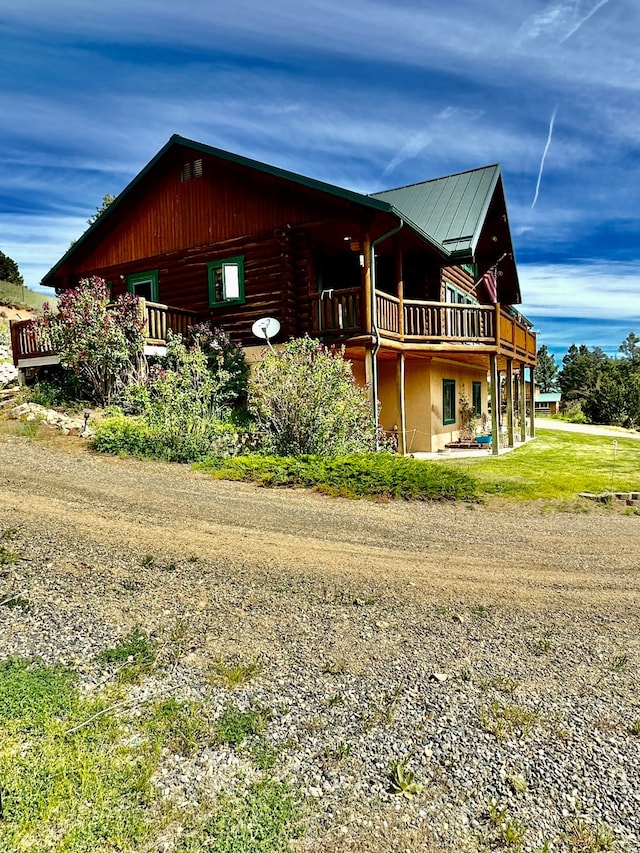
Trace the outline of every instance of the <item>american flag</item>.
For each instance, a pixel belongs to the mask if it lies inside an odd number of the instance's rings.
[[[493,303],[497,303],[497,263],[483,275],[482,279],[489,301]]]

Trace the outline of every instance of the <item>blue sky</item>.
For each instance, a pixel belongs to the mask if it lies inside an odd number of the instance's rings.
[[[35,286],[84,228],[106,193],[116,195],[175,133],[357,191],[374,192],[500,161],[523,292],[523,311],[534,323],[541,343],[560,356],[572,342],[601,347],[613,355],[630,330],[640,334],[640,3],[636,0],[438,0],[305,0],[233,0],[107,0],[3,0],[0,15],[0,249],[17,261],[28,285]]]

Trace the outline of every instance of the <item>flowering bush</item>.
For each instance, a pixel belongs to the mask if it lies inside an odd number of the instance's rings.
[[[140,310],[138,299],[130,294],[123,295],[107,310],[110,300],[109,290],[103,279],[94,276],[81,281],[77,288],[66,290],[58,299],[57,312],[52,311],[45,303],[43,317],[34,322],[49,339],[53,348],[59,353],[61,366],[76,376],[81,392],[94,402],[104,406],[125,386],[136,380],[142,370],[146,321]]]
[[[233,342],[224,330],[217,328],[212,328],[208,321],[189,327],[189,341],[200,348],[206,357],[209,370],[216,376],[224,374],[224,384],[220,383],[219,394],[223,394],[229,404],[235,404],[246,401],[247,384],[249,371],[241,345]]]
[[[343,358],[343,352],[326,348],[316,340],[307,337],[290,341],[280,351],[268,351],[249,383],[248,405],[257,422],[258,439],[264,451],[284,456],[305,454],[340,455],[372,449],[375,445],[375,429],[366,390],[357,385],[353,377],[350,363]]]

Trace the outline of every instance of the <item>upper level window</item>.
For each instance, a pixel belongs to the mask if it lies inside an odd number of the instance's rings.
[[[159,302],[159,295],[158,270],[155,270],[132,274],[127,276],[127,288],[128,292],[152,302]]]
[[[459,304],[478,304],[477,299],[470,295],[460,290],[449,283],[445,283],[445,301],[450,303]]]
[[[241,304],[245,302],[244,285],[244,257],[234,257],[208,264],[209,305],[213,307],[229,304]]]

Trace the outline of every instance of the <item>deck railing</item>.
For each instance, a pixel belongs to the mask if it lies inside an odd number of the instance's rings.
[[[17,367],[19,359],[29,358],[33,359],[51,357],[55,355],[48,330],[39,326],[32,320],[24,320],[22,321],[12,321],[10,325],[11,331],[11,344],[14,362]]]
[[[187,336],[188,328],[197,322],[197,316],[194,312],[140,299],[140,309],[146,316],[146,344],[156,346],[166,344],[168,330]],[[11,322],[11,339],[14,364],[27,367],[30,360],[34,365],[37,360],[50,359],[55,358],[56,354],[48,330],[41,327],[32,320]]]
[[[410,300],[402,300],[402,326],[400,322],[401,306],[399,298],[376,290],[376,310],[377,326],[383,338],[413,343],[479,346],[493,348],[502,354],[528,360],[536,357],[536,337],[520,316],[499,305],[486,305]],[[360,311],[360,288],[344,290],[328,290],[314,296],[314,331],[327,334],[337,334],[345,331],[367,333],[363,326]]]
[[[144,300],[141,300],[141,309],[146,312],[147,322],[147,343],[159,345],[166,343],[168,330],[185,336],[188,334],[188,328],[197,322],[197,316],[194,312]]]
[[[360,322],[360,307],[361,287],[337,290],[329,289],[312,295],[314,330],[320,332],[338,332],[348,331],[352,332],[358,330]]]

